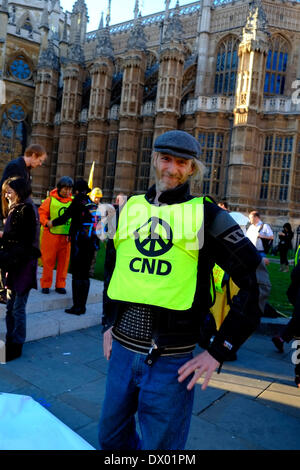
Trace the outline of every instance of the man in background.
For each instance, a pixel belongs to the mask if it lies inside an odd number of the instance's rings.
[[[254,245],[260,253],[262,257],[265,257],[266,251],[265,253],[264,241],[262,240],[270,241],[274,239],[274,235],[271,227],[267,224],[262,222],[259,212],[254,210],[250,212],[249,216],[250,224],[251,224],[247,230],[246,235]]]

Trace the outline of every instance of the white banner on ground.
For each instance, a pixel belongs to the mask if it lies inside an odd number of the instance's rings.
[[[95,450],[92,446],[42,406],[29,396],[6,393],[0,393],[0,450]]]

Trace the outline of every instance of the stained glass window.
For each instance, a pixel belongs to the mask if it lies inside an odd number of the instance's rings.
[[[31,70],[28,64],[23,56],[21,56],[14,59],[14,60],[10,65],[9,70],[10,68],[10,73],[15,77],[21,80],[26,80],[30,78],[31,74]]]
[[[26,113],[19,103],[12,104],[4,111],[0,120],[0,157],[8,157],[13,158],[22,154],[26,146],[27,140],[27,130],[25,121],[26,119]]]
[[[216,196],[220,196],[224,179],[225,147],[225,134],[218,132],[200,132],[198,135],[198,139],[201,149],[200,158],[207,170],[204,176],[202,194],[210,194]]]
[[[139,153],[139,164],[137,170],[136,189],[143,192],[147,190],[149,186],[150,170],[151,163],[152,145],[153,137],[152,133],[148,133],[150,134],[145,134],[141,140],[141,143]]]
[[[7,109],[8,116],[11,120],[19,122],[24,120],[25,118],[25,112],[21,105],[17,104],[13,104]]]
[[[235,90],[236,76],[238,65],[238,46],[239,44],[237,38],[230,36],[219,45],[217,52],[217,58],[215,76],[214,93],[221,94],[229,96],[234,94]]]
[[[277,36],[271,40],[271,47],[268,52],[266,67],[265,79],[264,88],[264,93],[267,95],[283,95],[284,93],[286,75],[288,59],[288,43],[281,37]]]
[[[288,201],[288,196],[289,182],[291,174],[292,157],[293,147],[293,136],[267,135],[265,141],[265,146],[264,150],[262,171],[260,193],[260,199],[265,200],[269,199],[283,201]]]
[[[2,137],[7,139],[11,139],[13,134],[13,128],[12,124],[7,118],[7,116],[5,112],[2,117],[2,121],[1,132]]]

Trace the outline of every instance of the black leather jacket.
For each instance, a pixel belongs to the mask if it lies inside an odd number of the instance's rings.
[[[229,214],[207,198],[204,202],[204,246],[199,250],[197,287],[192,307],[188,310],[182,311],[176,311],[153,307],[156,312],[156,321],[154,325],[155,343],[162,347],[189,344],[194,341],[209,351],[211,355],[221,363],[225,360],[232,344],[232,350],[236,351],[245,340],[254,332],[258,325],[270,290],[269,278],[264,264],[260,255],[248,238],[244,236],[242,231]],[[216,331],[213,319],[209,311],[212,301],[210,292],[211,280],[211,272],[215,262],[223,268],[240,288],[238,294],[233,298],[231,308],[220,329]],[[113,240],[109,240],[107,246],[105,269],[103,304],[103,332],[114,324],[118,316],[125,309],[124,302],[114,301],[107,297],[107,288],[115,266],[116,255]],[[168,204],[181,203],[194,198],[190,195],[188,182],[174,189],[163,192],[159,198],[159,202]],[[148,190],[145,196],[148,202],[153,203],[156,194],[155,185]]]

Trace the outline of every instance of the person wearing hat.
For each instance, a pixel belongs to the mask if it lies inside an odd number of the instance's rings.
[[[90,199],[96,204],[99,204],[103,196],[102,191],[99,187],[95,187],[91,192],[89,195]]]
[[[40,221],[43,228],[43,232],[41,240],[41,247],[43,270],[40,282],[43,294],[49,294],[53,278],[53,271],[56,264],[56,272],[55,291],[60,294],[66,294],[66,280],[70,258],[70,252],[71,246],[69,237],[70,223],[70,219],[62,225],[50,228],[46,225],[49,220],[54,219],[64,212],[68,208],[72,202],[72,196],[73,179],[67,176],[63,176],[59,180],[56,188],[51,191],[49,196],[43,202],[39,208]]]
[[[196,197],[190,194],[189,183],[191,178],[200,177],[203,172],[198,141],[187,132],[174,130],[164,133],[155,140],[152,160],[156,183],[143,195],[131,196],[120,212],[115,235],[107,244],[103,301],[103,343],[104,355],[109,361],[105,395],[99,423],[99,442],[101,450],[184,450],[189,430],[193,406],[194,386],[199,379],[203,379],[202,390],[206,389],[213,372],[220,367],[231,351],[236,351],[257,327],[264,308],[265,295],[271,287],[265,284],[266,269],[258,252],[231,217],[208,197]],[[239,290],[223,323],[217,331],[209,309],[212,303],[211,272],[215,263],[231,275]],[[193,356],[193,350],[198,342],[205,351]],[[136,431],[135,412],[138,416],[141,438]]]
[[[69,234],[71,241],[71,257],[72,287],[73,307],[65,309],[65,313],[79,315],[86,313],[86,303],[88,296],[90,284],[89,276],[90,268],[95,252],[99,247],[99,241],[95,230],[98,222],[97,215],[97,204],[91,201],[88,195],[91,191],[86,180],[80,179],[74,182],[73,188],[74,198],[72,202],[62,215],[47,222],[49,228],[57,227],[65,224],[70,219],[71,221]]]

